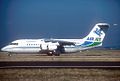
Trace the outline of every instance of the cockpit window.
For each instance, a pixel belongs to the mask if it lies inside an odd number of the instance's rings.
[[[51,41],[47,40],[44,40],[45,43],[46,41],[46,43]]]
[[[18,45],[18,43],[10,43],[10,45]]]

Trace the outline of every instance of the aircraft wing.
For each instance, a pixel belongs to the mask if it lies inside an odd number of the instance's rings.
[[[61,40],[49,39],[44,39],[45,42],[52,42],[53,43],[58,42],[59,44],[63,46],[66,45],[75,45],[75,43],[73,42],[65,41]]]

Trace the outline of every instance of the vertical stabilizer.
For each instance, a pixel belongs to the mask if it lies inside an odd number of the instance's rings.
[[[88,35],[84,38],[85,42],[89,42],[90,44],[90,41],[92,45],[88,45],[91,46],[101,46],[102,44],[102,42],[109,27],[109,24],[105,23],[99,23],[95,25]]]

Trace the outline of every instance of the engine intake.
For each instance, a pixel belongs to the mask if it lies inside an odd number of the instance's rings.
[[[51,43],[45,43],[40,45],[40,49],[43,50],[47,50],[51,51],[56,50],[59,45],[59,43],[53,43],[49,42]]]

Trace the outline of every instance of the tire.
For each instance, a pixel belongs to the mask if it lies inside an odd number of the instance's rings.
[[[55,56],[60,56],[60,51],[58,50],[57,49],[54,53]]]
[[[11,52],[7,54],[9,55],[7,56],[10,56],[11,58],[12,54]]]
[[[47,54],[48,56],[52,56],[54,54],[49,52]]]

